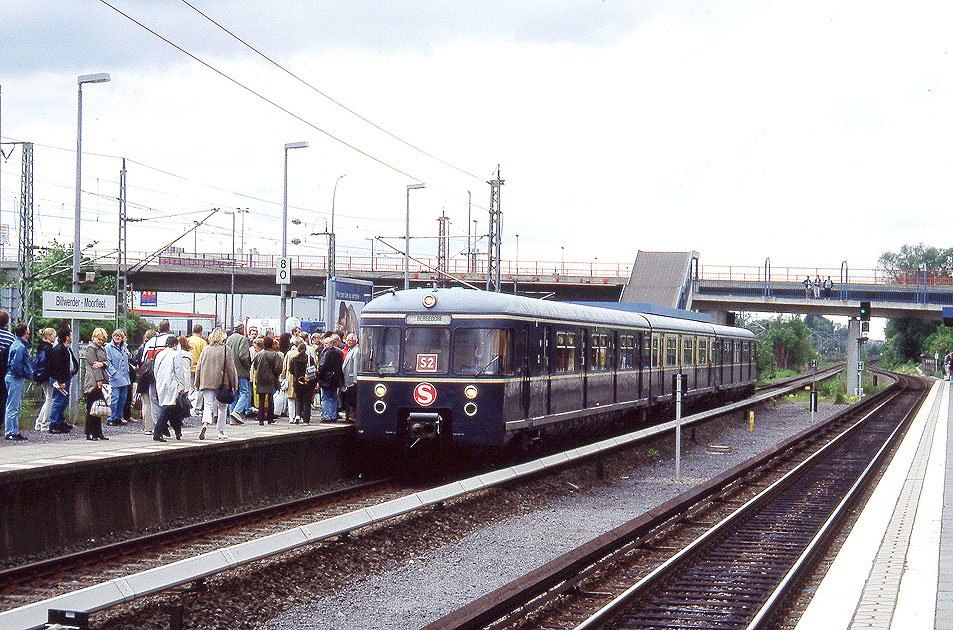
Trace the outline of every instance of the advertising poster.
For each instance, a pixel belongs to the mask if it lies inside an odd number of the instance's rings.
[[[373,295],[373,283],[369,281],[341,278],[333,278],[331,282],[331,293],[334,297],[330,305],[333,316],[329,317],[330,323],[329,330],[336,330],[341,327],[346,333],[359,334],[360,316],[363,305],[370,301]]]

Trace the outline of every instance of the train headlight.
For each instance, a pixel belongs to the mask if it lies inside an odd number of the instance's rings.
[[[436,297],[432,294],[428,294],[423,297],[422,302],[425,307],[429,309],[436,305]]]
[[[465,414],[470,417],[476,415],[478,409],[476,404],[472,402],[465,403],[464,410]]]
[[[383,414],[386,409],[386,403],[381,400],[376,400],[373,407],[375,412],[378,414]]]
[[[476,386],[472,385],[468,385],[464,390],[464,394],[467,399],[473,400],[478,395],[478,390]]]
[[[387,389],[385,385],[381,383],[375,385],[374,390],[375,395],[379,398],[383,398],[387,392]]]

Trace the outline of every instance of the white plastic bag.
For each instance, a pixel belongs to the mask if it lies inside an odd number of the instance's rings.
[[[275,416],[278,416],[284,413],[287,403],[287,399],[286,395],[284,391],[280,390],[274,393],[273,411]]]

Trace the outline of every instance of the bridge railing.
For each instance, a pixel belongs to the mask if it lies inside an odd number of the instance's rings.
[[[500,269],[502,277],[517,276],[521,278],[570,277],[591,277],[624,281],[630,277],[632,264],[594,260],[588,261],[570,261],[502,260]],[[953,278],[948,273],[928,270],[924,272],[877,269],[849,269],[848,283],[860,285],[905,285],[922,286],[953,285]],[[401,274],[404,269],[404,259],[400,254],[380,252],[373,255],[336,255],[336,272],[341,275],[353,272]],[[232,265],[232,253],[205,253],[167,252],[154,260],[153,264],[228,270]],[[745,265],[699,265],[700,281],[762,282],[766,280],[764,267]],[[800,283],[807,277],[825,280],[829,275],[835,284],[841,283],[840,269],[820,267],[772,267],[769,280],[773,283]],[[455,276],[486,275],[487,262],[485,255],[472,262],[463,257],[450,258],[446,271]],[[279,256],[255,253],[239,253],[234,255],[235,268],[262,269],[275,269]],[[328,269],[327,255],[291,255],[293,269],[318,271]],[[436,257],[415,256],[409,265],[411,274],[432,273],[438,262]],[[96,251],[88,255],[103,264],[116,264],[114,251]],[[150,255],[144,252],[128,252],[129,265],[135,265]],[[11,255],[4,252],[4,259]]]

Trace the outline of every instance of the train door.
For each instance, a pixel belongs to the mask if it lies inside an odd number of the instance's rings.
[[[587,408],[589,398],[588,394],[589,376],[589,362],[591,347],[590,349],[591,342],[588,328],[580,331],[581,356],[582,366],[581,364],[582,378],[582,408]]]
[[[645,398],[645,393],[643,381],[643,368],[645,364],[646,346],[646,338],[642,333],[638,333],[635,337],[635,359],[638,372],[637,376],[638,400]]]
[[[612,377],[611,386],[612,390],[611,401],[614,403],[618,402],[618,387],[619,357],[625,350],[619,347],[620,340],[618,331],[613,331],[608,335],[609,352],[607,369],[612,370]]]
[[[715,337],[712,341],[711,357],[712,359],[713,386],[718,387],[721,385],[722,381],[721,362],[722,364],[721,340]]]
[[[736,382],[735,371],[735,344],[734,340],[725,340],[724,348],[725,362],[727,365],[726,383],[729,384]]]
[[[517,329],[515,348],[519,361],[516,365],[520,371],[521,382],[520,389],[520,405],[524,418],[530,417],[531,386],[531,365],[537,364],[535,349],[532,349],[529,343],[530,330],[528,323]]]
[[[664,392],[662,385],[661,337],[659,333],[652,332],[651,337],[651,354],[650,377],[650,395],[657,398],[662,396]]]
[[[551,345],[553,341],[552,326],[544,326],[542,332],[541,348],[542,354],[542,360],[541,373],[544,379],[545,391],[544,390],[545,410],[545,414],[548,415],[552,413],[552,376]]]

